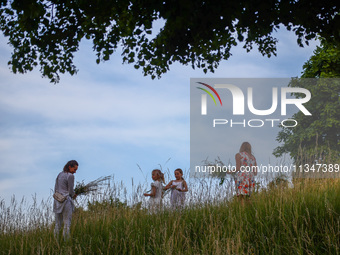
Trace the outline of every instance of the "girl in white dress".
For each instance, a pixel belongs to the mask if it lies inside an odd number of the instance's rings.
[[[152,171],[152,178],[154,182],[152,183],[151,184],[151,193],[144,193],[144,196],[149,196],[150,198],[149,203],[149,207],[151,211],[156,211],[160,209],[162,205],[163,183],[165,183],[164,178],[164,174],[158,169],[156,169]]]
[[[170,181],[168,185],[163,189],[166,190],[170,188],[171,188],[171,196],[170,200],[172,208],[180,208],[184,206],[185,198],[185,194],[188,190],[187,184],[183,177],[183,173],[182,169],[178,168],[174,172],[176,180],[174,180]]]

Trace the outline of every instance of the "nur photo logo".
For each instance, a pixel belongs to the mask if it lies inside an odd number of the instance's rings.
[[[201,94],[200,103],[200,110],[201,116],[209,115],[208,110],[208,94],[216,106],[218,105],[216,98],[218,99],[221,107],[226,110],[230,110],[230,105],[223,105],[221,97],[227,102],[232,101],[232,116],[246,116],[246,110],[252,115],[256,116],[258,118],[244,119],[239,120],[231,119],[227,119],[224,117],[214,118],[212,122],[213,126],[230,124],[230,127],[236,126],[251,127],[262,127],[268,123],[273,127],[279,124],[285,127],[294,127],[298,125],[297,121],[293,119],[283,119],[273,118],[259,119],[258,116],[268,116],[277,113],[279,107],[280,109],[280,116],[287,116],[287,106],[293,107],[297,110],[301,111],[304,115],[308,116],[312,115],[304,105],[306,103],[311,99],[311,95],[310,91],[304,88],[292,87],[280,87],[273,86],[265,89],[271,91],[271,95],[264,98],[257,98],[253,95],[261,95],[263,87],[258,88],[256,87],[248,86],[242,90],[238,85],[227,83],[216,83],[211,85],[200,81],[195,83],[205,86],[196,88],[205,92],[206,93]],[[260,109],[254,105],[263,103],[261,102],[270,102],[270,108]],[[303,94],[303,98],[291,98],[290,96],[297,93]]]
[[[287,105],[291,104],[296,106],[304,115],[313,115],[302,105],[311,99],[311,95],[310,91],[304,88],[294,88],[286,87],[281,89],[281,115],[286,115],[286,109]],[[222,107],[222,102],[220,96],[215,89],[227,89],[231,92],[233,101],[233,115],[244,115],[245,97],[243,92],[240,88],[235,85],[231,84],[215,84],[214,87],[207,84],[200,82],[196,82],[209,88],[218,98]],[[269,109],[261,110],[255,108],[253,102],[254,98],[253,93],[253,88],[248,86],[247,91],[247,103],[249,111],[255,115],[269,115],[275,112],[277,108],[278,104],[278,88],[273,86],[272,90],[272,104]],[[207,115],[207,98],[206,94],[202,94],[201,103],[202,115]],[[306,96],[303,98],[295,98],[293,99],[287,98],[287,95],[292,93],[301,93]],[[207,90],[203,88],[197,87],[210,95],[216,105],[216,101],[213,95]]]

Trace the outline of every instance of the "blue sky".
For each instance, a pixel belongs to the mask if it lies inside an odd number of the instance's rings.
[[[11,73],[7,63],[11,54],[11,49],[6,40],[1,34],[0,44],[0,200],[5,199],[6,205],[14,194],[18,199],[24,195],[29,198],[36,193],[38,199],[47,199],[51,194],[56,176],[68,160],[76,159],[80,165],[75,180],[88,182],[101,176],[114,174],[116,180],[124,182],[127,187],[131,186],[131,178],[136,183],[145,182],[143,174],[151,181],[151,170],[160,166],[172,170],[179,167],[188,172],[190,163],[190,78],[282,78],[300,76],[302,69],[302,65],[312,54],[318,42],[311,42],[309,47],[301,48],[297,45],[294,34],[281,29],[276,34],[279,40],[277,56],[268,59],[255,50],[247,54],[241,44],[232,50],[233,56],[227,61],[223,61],[215,73],[204,74],[202,70],[194,70],[189,66],[175,64],[170,67],[170,71],[157,81],[143,75],[141,71],[134,69],[132,65],[122,64],[119,49],[107,63],[95,64],[95,54],[92,50],[90,42],[84,41],[75,57],[75,63],[79,70],[76,76],[62,75],[60,83],[55,85],[43,78],[37,70],[24,75]]]

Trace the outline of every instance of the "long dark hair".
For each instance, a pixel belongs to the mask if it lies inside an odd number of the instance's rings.
[[[78,162],[75,160],[71,160],[67,162],[63,169],[64,172],[69,172],[69,167],[79,166]]]
[[[174,172],[178,171],[178,172],[182,174],[182,178],[181,176],[182,180],[184,180],[183,176],[183,172],[181,168],[177,168]]]

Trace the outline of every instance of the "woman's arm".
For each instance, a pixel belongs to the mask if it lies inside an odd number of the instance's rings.
[[[241,156],[238,152],[235,156],[236,166],[236,172],[240,171],[241,163]]]
[[[257,165],[256,158],[255,161],[255,165],[256,167],[254,171],[254,176],[258,175],[257,174],[257,169],[258,171]]]
[[[73,174],[69,174],[68,177],[68,192],[71,198],[75,198],[77,196],[74,191],[74,181],[75,179]]]

